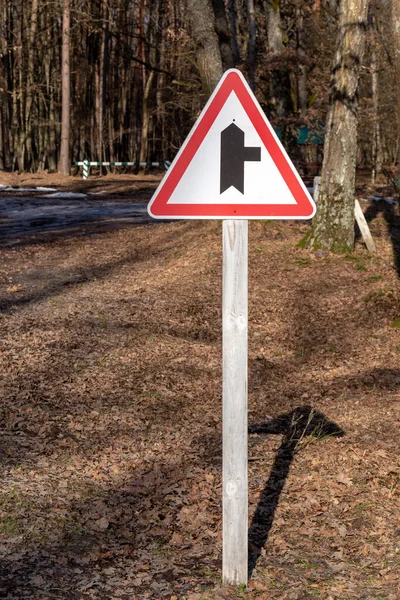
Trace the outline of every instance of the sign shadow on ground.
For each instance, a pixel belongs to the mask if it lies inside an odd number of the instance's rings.
[[[288,413],[275,418],[262,424],[250,425],[248,429],[249,434],[283,435],[283,440],[276,454],[269,478],[259,500],[250,525],[248,534],[249,546],[249,577],[251,576],[261,552],[267,541],[273,522],[279,499],[289,473],[291,464],[295,455],[299,450],[302,441],[309,436],[313,436],[317,439],[322,439],[329,436],[342,436],[346,433],[341,427],[329,420],[321,413],[308,406],[302,406]]]

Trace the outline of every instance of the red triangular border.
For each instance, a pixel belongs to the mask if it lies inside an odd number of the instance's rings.
[[[245,82],[240,72],[235,70],[230,70],[222,78],[209,102],[190,133],[183,146],[151,200],[148,207],[149,214],[156,218],[196,218],[200,219],[237,218],[307,219],[312,217],[315,212],[315,205],[308,193],[296,174],[293,165],[270,128],[260,106]],[[225,103],[232,91],[234,91],[266,148],[281,174],[297,204],[167,204],[170,198]]]

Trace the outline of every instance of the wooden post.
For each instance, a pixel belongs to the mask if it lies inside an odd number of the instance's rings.
[[[375,253],[376,249],[375,244],[373,239],[367,222],[358,200],[356,198],[355,203],[355,207],[354,212],[357,223],[367,248],[370,253]]]
[[[248,343],[247,335],[248,329],[248,220],[223,220],[223,227],[223,580],[225,584],[247,585],[248,575],[248,506],[247,443],[247,365]]]

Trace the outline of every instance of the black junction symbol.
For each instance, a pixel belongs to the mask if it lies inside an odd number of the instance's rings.
[[[221,132],[221,158],[220,181],[220,195],[231,186],[233,186],[244,195],[244,165],[245,161],[261,161],[261,147],[244,147],[244,132],[233,123]]]

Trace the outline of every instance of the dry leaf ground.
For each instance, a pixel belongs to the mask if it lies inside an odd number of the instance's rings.
[[[0,597],[12,600],[60,599],[133,600],[164,598],[201,600],[245,598],[280,599],[398,600],[400,596],[400,470],[399,447],[400,405],[400,331],[391,325],[400,315],[398,279],[393,252],[399,218],[394,217],[388,227],[381,214],[371,224],[379,254],[371,258],[359,243],[353,257],[319,256],[295,247],[309,225],[283,222],[250,222],[249,423],[253,426],[274,422],[280,424],[274,431],[249,434],[250,517],[258,516],[252,524],[252,553],[259,556],[247,591],[221,588],[221,224],[217,222],[182,222],[137,227],[0,249],[1,291],[1,470],[0,514],[1,564]],[[309,428],[292,443],[282,415],[311,413],[343,431],[340,436]]]

